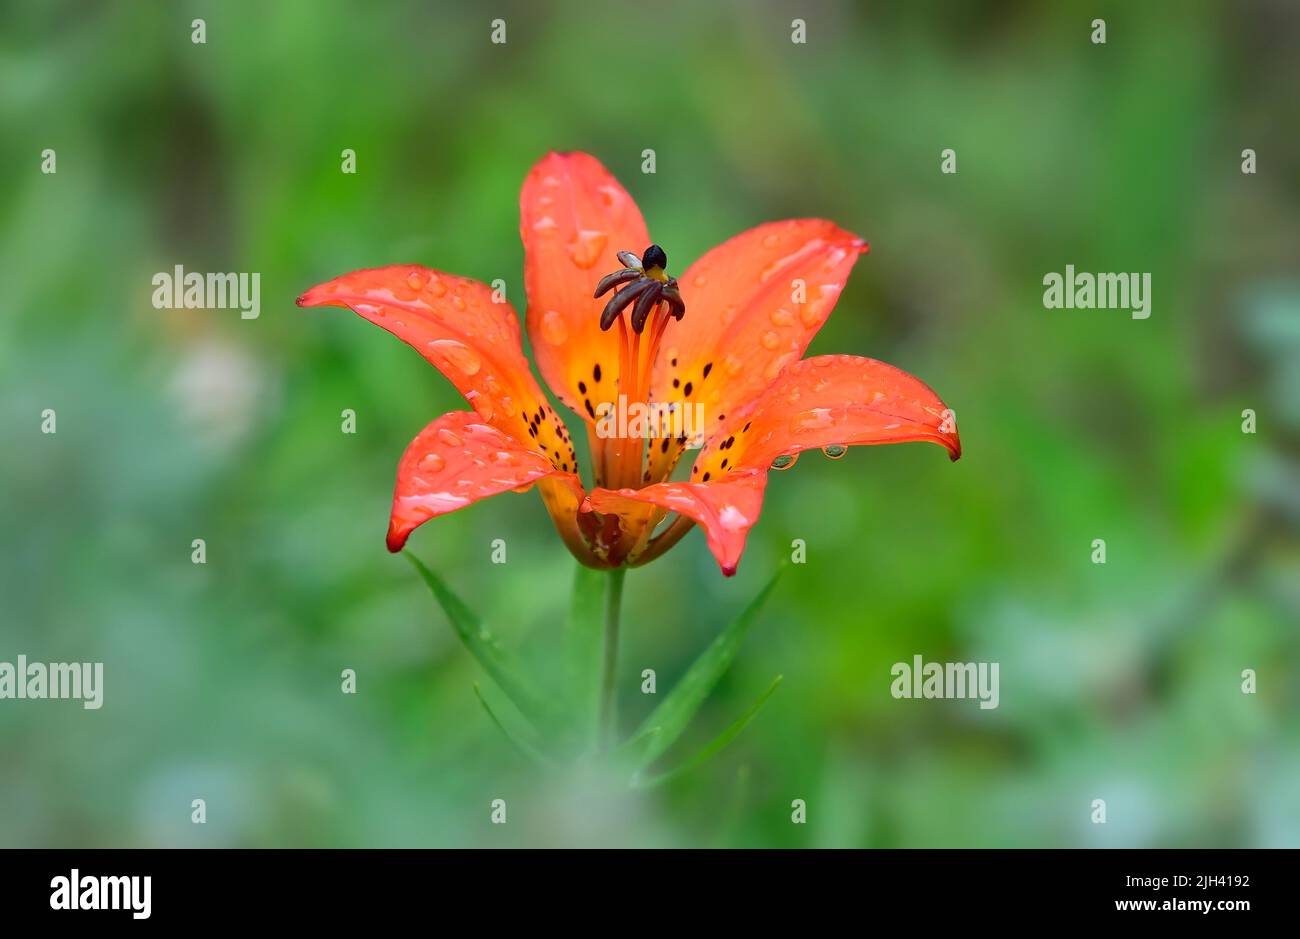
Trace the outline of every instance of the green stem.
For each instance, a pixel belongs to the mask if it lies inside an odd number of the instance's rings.
[[[604,634],[604,647],[598,728],[598,747],[606,750],[614,744],[616,716],[615,676],[617,662],[622,590],[626,568],[621,567],[611,570],[606,595]]]

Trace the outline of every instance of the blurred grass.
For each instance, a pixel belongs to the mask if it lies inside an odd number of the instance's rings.
[[[814,3],[499,3],[490,16],[468,4],[241,3],[8,4],[0,14],[0,240],[6,302],[0,308],[0,427],[4,430],[0,658],[104,660],[107,705],[96,713],[58,702],[0,703],[0,845],[495,845],[499,844],[968,845],[1300,845],[1297,486],[1298,145],[1291,114],[1299,15],[1288,3]],[[673,257],[685,260],[755,223],[786,216],[829,216],[873,243],[810,352],[872,354],[926,379],[958,412],[966,453],[954,467],[931,447],[858,448],[835,464],[811,454],[774,481],[738,577],[724,581],[697,536],[627,580],[625,687],[653,667],[664,690],[804,538],[809,560],[786,577],[687,744],[715,735],[780,672],[785,685],[735,745],[702,769],[650,794],[611,796],[596,778],[539,779],[495,733],[470,689],[479,674],[408,567],[382,548],[394,465],[415,431],[460,400],[410,349],[341,310],[298,311],[292,300],[305,287],[352,268],[413,261],[506,285],[523,310],[517,191],[530,164],[548,149],[588,149],[622,178]],[[437,521],[412,538],[413,549],[541,668],[557,667],[571,567],[534,495],[509,495]],[[1002,706],[892,700],[888,667],[913,656],[1001,662]],[[1153,272],[1153,316],[1143,323],[1113,311],[1044,311],[1041,276],[1070,263],[1081,269]],[[152,309],[150,276],[179,263],[190,270],[261,271],[263,315]],[[652,706],[633,691],[622,708],[630,729]],[[511,804],[505,828],[486,824],[491,799]],[[487,42],[491,17],[508,20],[507,45]],[[1258,669],[1259,695],[1240,695],[1240,671]],[[358,695],[338,694],[343,667],[358,670]],[[808,20],[808,46],[789,43],[792,17]],[[1087,42],[1093,17],[1108,19],[1107,45]],[[1108,824],[1088,823],[1092,798],[1108,799]],[[208,799],[208,825],[188,823],[194,797]],[[58,411],[58,435],[38,433],[42,408]],[[1238,172],[1245,146],[1258,150],[1259,175]],[[1258,411],[1259,434],[1240,433],[1242,408]],[[508,541],[509,564],[490,564],[492,539]],[[937,172],[945,147],[958,151],[957,175]],[[57,175],[38,172],[43,148],[58,151]],[[189,42],[193,17],[207,19],[207,45]],[[356,436],[338,432],[342,408],[358,413]],[[357,150],[358,174],[338,172],[343,148]],[[189,563],[194,537],[207,539],[208,564]],[[808,825],[789,823],[794,798],[808,801]],[[1097,537],[1109,544],[1105,567],[1088,562]],[[657,174],[639,172],[643,148],[656,149]]]

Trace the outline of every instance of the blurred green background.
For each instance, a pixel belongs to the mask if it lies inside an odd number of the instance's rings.
[[[4,436],[0,659],[104,661],[106,704],[0,701],[0,845],[1300,846],[1300,273],[1300,138],[1294,133],[1300,11],[1293,3],[509,3],[6,3],[0,16],[0,426]],[[785,684],[733,746],[696,772],[652,793],[621,793],[588,776],[537,773],[497,734],[471,692],[482,676],[407,563],[383,548],[395,461],[418,429],[462,401],[431,367],[395,339],[343,310],[299,311],[292,301],[306,287],[355,268],[412,261],[488,281],[500,276],[523,311],[518,189],[531,164],[549,149],[587,149],[620,176],[678,267],[735,232],[777,217],[827,216],[872,242],[811,352],[878,356],[927,380],[958,413],[966,455],[954,466],[929,445],[855,449],[837,463],[812,453],[773,481],[738,577],[723,579],[698,535],[628,578],[620,690],[628,728],[652,705],[639,691],[641,669],[656,668],[661,695],[803,538],[808,563],[792,567],[676,757],[720,730],[780,672]],[[535,494],[502,496],[425,526],[410,543],[508,643],[541,664],[561,641],[572,569]],[[890,666],[912,658],[1001,663],[1001,705],[892,699]],[[261,272],[261,318],[244,321],[235,310],[154,310],[151,277],[179,263],[188,270]],[[1042,276],[1065,268],[1153,273],[1153,315],[1042,308]],[[494,798],[508,801],[509,824],[488,824]],[[341,669],[357,669],[358,694],[340,694]],[[190,824],[191,799],[207,799],[207,825]],[[943,148],[958,152],[958,174],[938,172]],[[207,539],[207,565],[191,564],[191,539]],[[1107,44],[1089,42],[1093,17],[1107,19]],[[791,824],[791,800],[807,800],[807,825]],[[794,17],[807,20],[807,45],[789,41]],[[1245,147],[1258,151],[1258,175],[1240,172]],[[43,409],[56,409],[58,434],[39,432]],[[490,563],[494,538],[507,540],[509,563]],[[507,43],[488,41],[494,17],[507,20]],[[1244,668],[1258,670],[1258,694],[1241,693]],[[340,433],[342,409],[356,409],[357,434]],[[340,173],[342,149],[357,151],[357,174]],[[206,19],[207,44],[191,43],[192,18]],[[57,151],[57,174],[39,172],[43,149]],[[1107,540],[1107,564],[1091,563],[1093,538]],[[657,173],[640,173],[642,149],[656,150]],[[1244,408],[1258,412],[1258,434],[1241,432]],[[1107,824],[1090,822],[1095,798],[1107,800]]]

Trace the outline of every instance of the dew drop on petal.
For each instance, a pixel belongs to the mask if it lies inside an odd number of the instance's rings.
[[[779,235],[772,233],[765,236],[762,240],[763,247],[768,248],[775,247],[779,241]]]
[[[770,312],[769,317],[774,326],[783,327],[791,325],[794,321],[794,315],[788,310],[784,308],[777,308]]]
[[[744,528],[750,524],[749,520],[739,509],[732,505],[725,505],[719,513],[718,519],[723,528],[733,531]]]
[[[418,471],[422,473],[435,474],[439,472],[445,468],[446,462],[444,458],[439,454],[435,453],[427,453],[420,461],[418,465]]]
[[[429,281],[428,288],[434,297],[440,298],[446,295],[447,288],[440,278],[434,277]]]
[[[823,448],[823,452],[826,457],[830,459],[837,460],[843,458],[847,451],[847,446],[840,444],[832,444]]]
[[[436,436],[439,442],[445,446],[450,447],[458,447],[463,446],[464,441],[461,437],[449,429],[444,427],[439,429]]]
[[[593,267],[600,257],[607,243],[608,237],[605,232],[596,230],[579,230],[574,240],[568,244],[568,250],[573,261],[579,268],[588,269]]]
[[[728,375],[733,376],[739,374],[743,367],[742,361],[735,356],[728,354],[723,361],[723,367]]]
[[[544,216],[533,224],[533,229],[537,232],[549,232],[558,228],[556,221],[550,216]]]
[[[797,454],[787,454],[778,456],[774,459],[771,465],[771,469],[776,470],[785,470],[791,468],[797,460]]]
[[[446,360],[451,366],[465,375],[472,376],[479,372],[482,364],[478,355],[466,345],[456,340],[436,340],[429,343],[430,348]]]
[[[826,428],[834,424],[831,409],[827,408],[813,408],[799,414],[795,417],[791,427],[792,432]]]
[[[764,371],[764,377],[769,381],[775,380],[797,356],[797,352],[789,351],[770,361]]]
[[[779,334],[772,330],[768,330],[762,336],[760,340],[761,345],[766,349],[771,350],[775,350],[780,344],[780,338]]]
[[[458,293],[452,296],[452,306],[458,311],[464,311],[466,308],[466,302]]]
[[[553,345],[561,345],[568,339],[567,327],[562,316],[559,312],[552,310],[545,313],[542,319],[541,326],[542,336]]]

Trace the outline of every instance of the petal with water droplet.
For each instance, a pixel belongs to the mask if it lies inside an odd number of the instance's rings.
[[[586,421],[593,421],[584,402],[589,400],[596,412],[602,402],[615,402],[619,365],[619,330],[602,331],[598,322],[606,299],[592,297],[601,277],[622,267],[615,253],[623,249],[639,254],[650,243],[645,224],[633,199],[599,161],[584,153],[550,153],[537,163],[526,177],[520,197],[520,231],[525,251],[525,288],[528,298],[526,319],[534,353],[543,378],[563,403]],[[598,363],[602,380],[593,381],[593,369]]]
[[[446,514],[488,497],[549,480],[569,491],[569,513],[574,513],[584,494],[576,474],[558,471],[548,456],[528,448],[471,412],[451,412],[433,421],[412,441],[399,462],[387,543],[390,551],[400,551],[412,531],[431,518]]]

